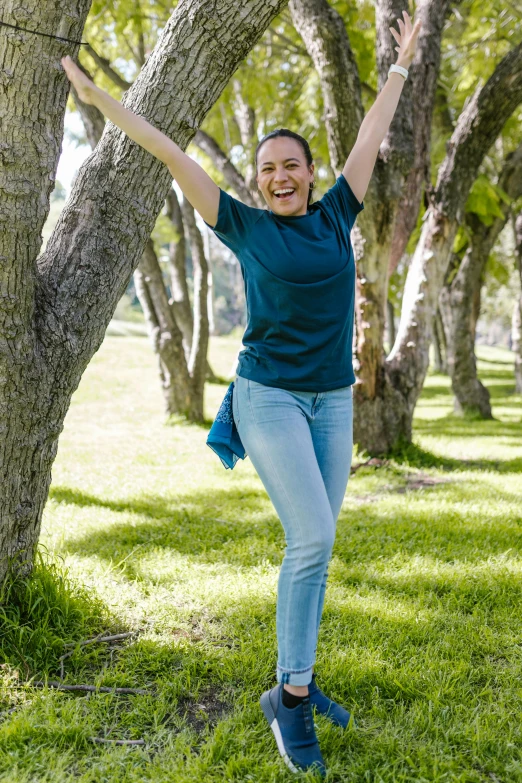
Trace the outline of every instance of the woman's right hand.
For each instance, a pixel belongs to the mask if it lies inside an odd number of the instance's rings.
[[[65,71],[67,76],[75,88],[80,99],[87,104],[94,104],[93,96],[96,88],[94,84],[81,70],[74,62],[69,55],[61,59],[61,63]]]

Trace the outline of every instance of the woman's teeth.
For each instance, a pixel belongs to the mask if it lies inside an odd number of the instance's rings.
[[[292,190],[291,192],[279,193],[275,193],[275,196],[280,200],[287,200],[293,195],[294,191]]]

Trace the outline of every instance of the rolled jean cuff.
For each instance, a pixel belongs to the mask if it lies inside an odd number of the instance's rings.
[[[312,682],[313,664],[305,670],[293,671],[283,670],[277,664],[276,672],[277,682],[294,686],[304,686],[308,685]]]

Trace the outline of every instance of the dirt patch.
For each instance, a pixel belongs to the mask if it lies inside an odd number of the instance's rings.
[[[416,474],[406,478],[406,483],[401,486],[389,485],[384,487],[377,493],[366,495],[348,495],[347,499],[357,504],[361,504],[379,501],[383,499],[383,496],[393,494],[405,494],[410,491],[418,491],[438,485],[448,483],[449,479],[431,476],[426,474]]]
[[[230,711],[230,704],[226,701],[223,693],[216,689],[208,689],[197,696],[193,698],[189,697],[185,697],[179,701],[176,711],[178,715],[183,716],[186,721],[197,733],[201,733],[206,726],[212,728]]]

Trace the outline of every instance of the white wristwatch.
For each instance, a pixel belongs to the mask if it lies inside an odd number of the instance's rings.
[[[389,69],[388,73],[388,77],[392,72],[396,72],[403,76],[405,80],[408,78],[408,70],[405,68],[401,66],[394,64],[392,64]]]

